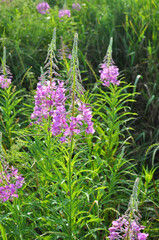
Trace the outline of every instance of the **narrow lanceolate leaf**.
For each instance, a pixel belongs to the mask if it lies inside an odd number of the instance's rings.
[[[0,223],[0,227],[1,235],[3,240],[7,240],[7,236],[4,228]]]
[[[2,132],[0,132],[0,156],[1,156],[3,152],[2,145]]]

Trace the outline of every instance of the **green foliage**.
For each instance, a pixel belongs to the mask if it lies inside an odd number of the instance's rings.
[[[132,116],[137,114],[135,114],[131,113],[128,103],[134,101],[134,94],[136,93],[128,93],[128,89],[133,86],[129,85],[128,85],[121,87],[110,85],[110,87],[106,89],[100,89],[100,93],[99,94],[95,94],[96,101],[94,101],[94,115],[96,119],[95,122],[100,141],[97,143],[99,144],[101,149],[103,148],[103,152],[105,152],[107,156],[107,158],[111,160],[114,156],[116,153],[119,146],[121,137],[123,137],[121,143],[127,144],[127,139],[124,140],[125,137],[123,133],[131,129],[126,126],[127,122],[135,118]],[[121,84],[122,86],[122,81]]]
[[[3,240],[7,240],[7,238],[4,227],[0,224],[0,228],[2,237]]]
[[[0,127],[0,132],[2,132],[3,136],[3,144],[5,149],[8,148],[10,148],[13,142],[13,140],[17,135],[17,131],[21,126],[24,120],[21,119],[22,115],[22,114],[25,110],[25,109],[22,105],[23,98],[22,94],[25,92],[22,90],[20,90],[16,91],[16,87],[14,87],[11,85],[10,84],[9,88],[4,89],[0,89],[0,120],[1,118]]]

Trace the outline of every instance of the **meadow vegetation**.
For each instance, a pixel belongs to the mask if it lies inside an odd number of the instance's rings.
[[[158,51],[159,7],[156,0],[68,0],[63,1],[49,0],[45,2],[34,0],[0,0],[0,56],[1,60],[0,77],[0,238],[4,240],[63,240],[100,240],[108,239],[113,240],[121,239],[132,240],[159,239],[159,196],[158,192],[159,184],[158,174],[159,124],[159,96]]]

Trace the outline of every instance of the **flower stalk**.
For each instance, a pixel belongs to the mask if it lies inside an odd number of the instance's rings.
[[[71,166],[73,151],[73,146],[74,136],[74,132],[71,137],[70,149],[69,156],[68,166],[69,184],[69,234],[71,240],[72,238],[72,173]],[[77,52],[78,39],[78,35],[76,32],[74,39],[74,43],[73,47],[72,54],[73,67],[71,71],[72,71],[72,77],[73,83],[71,91],[72,91],[72,112],[71,114],[73,118],[75,115],[75,95],[76,85],[76,81],[79,81],[76,78],[76,74],[77,68],[76,70]]]

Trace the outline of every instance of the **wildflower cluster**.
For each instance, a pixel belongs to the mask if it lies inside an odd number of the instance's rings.
[[[63,9],[59,10],[59,18],[61,18],[65,16],[71,17],[71,13],[69,9]]]
[[[39,3],[36,8],[37,8],[37,10],[40,14],[44,14],[49,13],[50,6],[49,5],[47,2],[41,2],[43,3]],[[71,11],[68,9],[63,9],[59,10],[59,18],[63,18],[64,16],[71,17]],[[72,9],[79,11],[80,11],[81,7],[82,6],[78,3],[73,3],[72,5]]]
[[[76,103],[77,110],[75,116],[70,116],[70,115],[69,111],[66,116],[66,119],[68,119],[68,121],[66,121],[66,123],[63,136],[61,139],[61,141],[66,141],[66,137],[70,137],[73,136],[74,133],[79,134],[84,131],[85,131],[86,134],[93,134],[94,132],[93,124],[91,120],[92,118],[92,113],[90,107],[89,107],[84,103],[83,103],[79,100],[77,100]]]
[[[146,240],[148,236],[148,234],[139,232],[145,228],[145,226],[141,226],[138,222],[134,220],[130,220],[129,217],[130,216],[123,215],[123,216],[116,220],[112,222],[112,227],[109,228],[110,235],[107,237],[111,240],[125,239],[138,240]]]
[[[1,183],[0,190],[0,199],[4,202],[8,200],[13,200],[13,196],[14,197],[18,198],[17,189],[22,187],[22,186],[24,182],[24,178],[20,175],[18,175],[18,170],[13,167],[13,165],[10,169],[9,166],[6,166],[4,170],[0,171],[0,185]]]
[[[103,85],[108,87],[110,84],[111,83],[115,85],[119,85],[120,81],[117,79],[119,75],[119,70],[117,66],[116,68],[116,66],[112,64],[113,65],[110,65],[106,63],[105,63],[101,65],[101,69],[103,70],[99,70],[100,76],[100,80],[101,80]]]
[[[35,98],[35,104],[34,111],[31,116],[31,119],[35,120],[34,124],[44,125],[47,121],[49,124],[48,129],[52,134],[54,136],[59,136],[61,141],[63,142],[67,141],[68,138],[72,137],[74,133],[79,134],[83,132],[87,134],[94,133],[93,124],[91,120],[92,118],[92,113],[90,107],[81,101],[75,94],[75,89],[69,89],[64,86],[64,82],[57,78],[53,78],[53,73],[56,77],[60,75],[54,70],[59,68],[56,65],[56,59],[54,51],[56,46],[55,41],[55,36],[56,32],[54,29],[54,35],[48,50],[48,55],[46,61],[47,62],[44,68],[47,68],[46,72],[42,74],[40,78],[40,82],[38,83]],[[73,63],[73,59],[76,63],[79,61],[74,59],[74,55],[78,55],[73,53],[73,57],[71,60],[71,64]],[[74,78],[70,74],[70,79]],[[71,98],[69,93],[67,92],[71,93]]]
[[[0,75],[0,87],[4,89],[9,87],[9,86],[11,83],[11,78],[8,78],[3,75]]]
[[[81,100],[76,101],[77,110],[74,116],[72,116],[70,110],[67,111],[67,106],[66,101],[67,99],[66,94],[66,90],[64,87],[64,82],[60,81],[57,84],[54,80],[50,86],[50,81],[44,81],[43,83],[41,82],[38,83],[35,98],[35,104],[34,111],[31,116],[31,119],[36,119],[35,124],[43,124],[44,120],[48,120],[51,119],[51,131],[53,136],[61,135],[61,140],[62,142],[66,141],[66,138],[72,136],[74,133],[79,134],[82,130],[82,126],[83,126],[87,134],[94,133],[93,124],[91,120],[92,114],[90,108],[85,104],[80,101]]]
[[[43,120],[46,119],[48,120],[49,116],[51,116],[55,118],[56,120],[56,115],[58,115],[58,110],[62,109],[66,99],[65,95],[65,91],[66,91],[63,87],[63,82],[61,82],[58,86],[54,81],[50,86],[50,81],[46,81],[44,82],[39,82],[37,85],[37,89],[35,97],[35,104],[34,111],[31,116],[31,119],[37,119],[35,123],[37,124],[42,123]],[[56,110],[56,111],[54,110],[55,108]]]
[[[72,5],[72,9],[74,9],[78,11],[80,11],[81,7],[82,6],[78,3],[73,3]]]
[[[41,2],[43,3],[39,3],[37,6],[37,9],[39,13],[44,14],[49,13],[50,6],[49,5],[47,2]]]
[[[103,64],[102,63],[100,67],[101,69],[100,71],[99,69],[100,76],[100,80],[101,80],[103,85],[108,87],[111,84],[115,85],[119,85],[120,81],[118,79],[119,74],[119,70],[117,66],[114,65],[112,58],[112,41],[113,41],[111,37],[110,41],[106,55],[104,59]]]
[[[122,239],[135,240],[146,240],[149,234],[143,233],[141,233],[141,229],[142,230],[146,227],[141,225],[138,222],[141,217],[138,210],[138,202],[137,193],[139,181],[139,178],[137,178],[134,184],[133,189],[132,195],[131,195],[129,203],[128,208],[123,216],[116,220],[112,222],[112,227],[109,228],[110,235],[107,237],[111,240],[118,240]]]
[[[9,86],[11,83],[12,75],[9,68],[6,63],[6,49],[4,46],[3,51],[3,55],[2,64],[0,68],[0,87],[4,89],[9,87]]]

